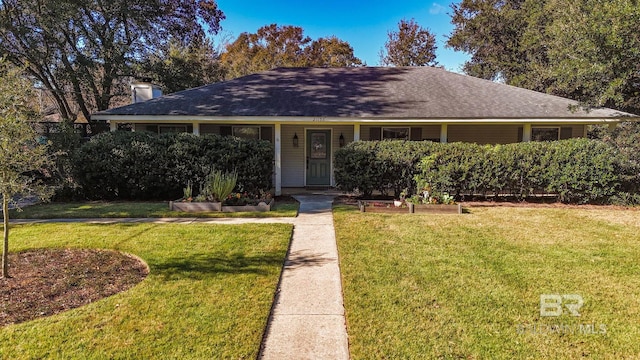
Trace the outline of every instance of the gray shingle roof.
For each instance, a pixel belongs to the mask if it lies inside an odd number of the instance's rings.
[[[560,118],[603,118],[636,116],[605,108],[592,109],[588,112],[580,108],[571,112],[570,105],[579,105],[571,100],[446,71],[438,68],[424,67],[362,67],[358,68],[280,68],[255,74],[224,82],[204,86],[175,93],[141,103],[133,104],[101,112],[96,115],[160,115],[230,117],[243,116],[322,117],[382,119],[508,119],[526,118],[537,119]]]

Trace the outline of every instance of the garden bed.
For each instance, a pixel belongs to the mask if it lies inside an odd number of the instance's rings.
[[[361,212],[380,213],[426,213],[449,214],[462,214],[462,208],[460,204],[417,204],[405,203],[400,206],[396,206],[393,200],[358,200],[358,206]]]
[[[270,199],[268,203],[264,202],[260,202],[256,205],[236,205],[230,206],[224,205],[220,202],[196,202],[174,201],[169,201],[169,207],[171,211],[192,212],[196,213],[205,212],[263,212],[270,211],[274,203],[274,199]]]
[[[461,204],[409,204],[410,212],[413,213],[429,213],[452,214],[462,214],[462,208]]]

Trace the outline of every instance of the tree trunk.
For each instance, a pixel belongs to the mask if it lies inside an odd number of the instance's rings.
[[[4,236],[2,258],[2,278],[9,278],[8,267],[8,256],[9,234],[9,206],[8,208],[9,199],[6,193],[3,197],[3,203],[2,210],[3,208],[4,228]]]

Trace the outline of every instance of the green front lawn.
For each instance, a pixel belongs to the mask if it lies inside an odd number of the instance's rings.
[[[254,359],[257,355],[293,227],[283,224],[221,225],[174,225],[140,224],[105,225],[73,224],[31,224],[11,227],[11,251],[48,247],[93,248],[113,249],[137,255],[148,263],[151,272],[143,282],[128,291],[58,315],[0,328],[0,359],[56,358],[61,359],[108,359],[112,358],[147,359]]]
[[[69,203],[50,203],[24,207],[21,211],[11,211],[11,218],[22,219],[80,218],[171,218],[186,217],[190,218],[197,217],[215,218],[230,217],[296,217],[299,203],[291,201],[283,202],[276,201],[272,211],[266,212],[249,212],[227,213],[218,212],[202,213],[188,213],[169,210],[168,202],[91,202]]]
[[[640,358],[640,212],[636,210],[521,208],[472,208],[469,215],[389,215],[361,213],[351,208],[337,207],[334,212],[342,275],[351,354],[353,359],[425,359],[438,358],[491,359]],[[571,315],[565,306],[561,316],[542,317],[540,313],[540,296],[546,294],[576,294],[585,299],[578,318]]]

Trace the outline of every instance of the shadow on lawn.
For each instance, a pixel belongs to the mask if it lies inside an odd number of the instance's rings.
[[[258,255],[247,256],[241,253],[230,254],[224,253],[194,254],[182,257],[175,257],[169,258],[160,263],[149,264],[151,268],[151,274],[156,274],[161,276],[166,280],[177,280],[185,278],[196,279],[213,275],[236,274],[256,274],[265,275],[271,272],[274,267],[280,268],[284,261],[284,253],[272,252]]]

